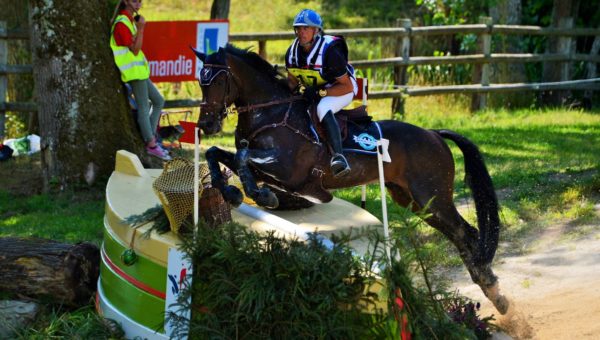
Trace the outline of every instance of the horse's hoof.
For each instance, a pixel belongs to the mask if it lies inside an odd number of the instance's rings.
[[[274,209],[278,207],[279,206],[279,202],[277,196],[267,188],[262,188],[257,191],[257,195],[254,199],[256,203],[260,206],[265,207],[270,209]]]
[[[508,299],[503,295],[499,295],[495,300],[496,301],[492,301],[494,305],[498,311],[501,315],[505,315],[510,307],[510,303]]]
[[[229,203],[235,207],[237,207],[242,203],[243,199],[243,194],[237,187],[229,185],[224,188],[223,195],[224,200]]]

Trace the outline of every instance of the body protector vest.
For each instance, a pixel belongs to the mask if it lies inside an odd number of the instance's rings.
[[[328,35],[324,35],[319,37],[312,47],[311,51],[308,54],[304,66],[300,66],[298,50],[301,47],[297,38],[293,41],[287,61],[288,67],[288,71],[306,86],[321,86],[330,87],[336,79],[325,79],[323,67],[324,57],[327,50],[333,42],[341,40],[341,45],[347,61],[348,53],[347,46],[342,37]],[[346,68],[351,81],[356,84],[354,69],[348,62]],[[356,85],[354,85],[355,91],[356,95]]]
[[[118,46],[114,37],[114,31],[116,24],[120,22],[126,25],[134,37],[138,31],[135,26],[126,15],[120,14],[122,15],[117,16],[111,30],[110,45],[114,56],[115,62],[121,73],[121,78],[123,82],[128,82],[132,80],[143,80],[149,78],[150,74],[148,63],[144,54],[141,50],[138,52],[137,56],[126,46]]]

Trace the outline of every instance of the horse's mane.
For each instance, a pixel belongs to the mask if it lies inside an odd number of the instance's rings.
[[[242,49],[228,43],[225,47],[226,53],[234,55],[239,58],[247,64],[258,72],[265,75],[269,76],[274,82],[285,86],[289,90],[287,86],[287,79],[284,75],[280,74],[277,70],[277,66],[273,65],[254,52],[250,51],[250,48]]]

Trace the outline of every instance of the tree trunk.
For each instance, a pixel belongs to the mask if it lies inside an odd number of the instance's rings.
[[[211,8],[211,14],[210,18],[213,19],[227,19],[229,15],[230,5],[230,0],[213,0],[213,2]]]
[[[552,19],[551,27],[559,27],[563,24],[565,19],[571,17],[576,20],[576,18],[579,6],[579,0],[553,0]],[[565,100],[568,95],[568,91],[544,91],[540,93],[540,102],[547,106],[558,106],[564,104]],[[560,81],[563,68],[558,66],[556,62],[546,62],[543,64],[542,79],[543,82],[553,82]],[[547,40],[547,53],[551,54],[556,53],[561,53],[561,37],[550,36]]]
[[[36,85],[42,153],[42,166],[45,190],[55,189],[64,190],[84,181],[91,185],[98,177],[105,178],[113,171],[115,154],[118,149],[127,149],[141,155],[143,144],[126,101],[118,70],[115,66],[109,44],[109,19],[105,1],[30,0],[31,38],[34,80]]]
[[[83,306],[88,303],[96,290],[96,286],[99,274],[100,254],[98,247],[91,243],[65,244],[50,240],[38,239],[0,238],[0,291],[40,299],[47,302],[61,304],[73,307]]]
[[[522,7],[521,0],[498,0],[490,9],[490,14],[494,24],[518,25],[522,23]],[[524,63],[497,63],[490,66],[490,79],[492,83],[523,83],[527,82]],[[490,106],[501,107],[527,106],[531,101],[525,96],[516,96],[513,94],[495,94],[489,97]],[[495,53],[521,53],[522,51],[520,44],[521,37],[508,35],[499,37],[496,41],[495,48]]]

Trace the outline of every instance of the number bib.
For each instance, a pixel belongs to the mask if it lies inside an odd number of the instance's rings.
[[[290,73],[298,79],[300,83],[306,86],[319,86],[323,85],[328,82],[322,78],[320,72],[317,70],[306,69],[294,68],[289,68],[288,71]]]

